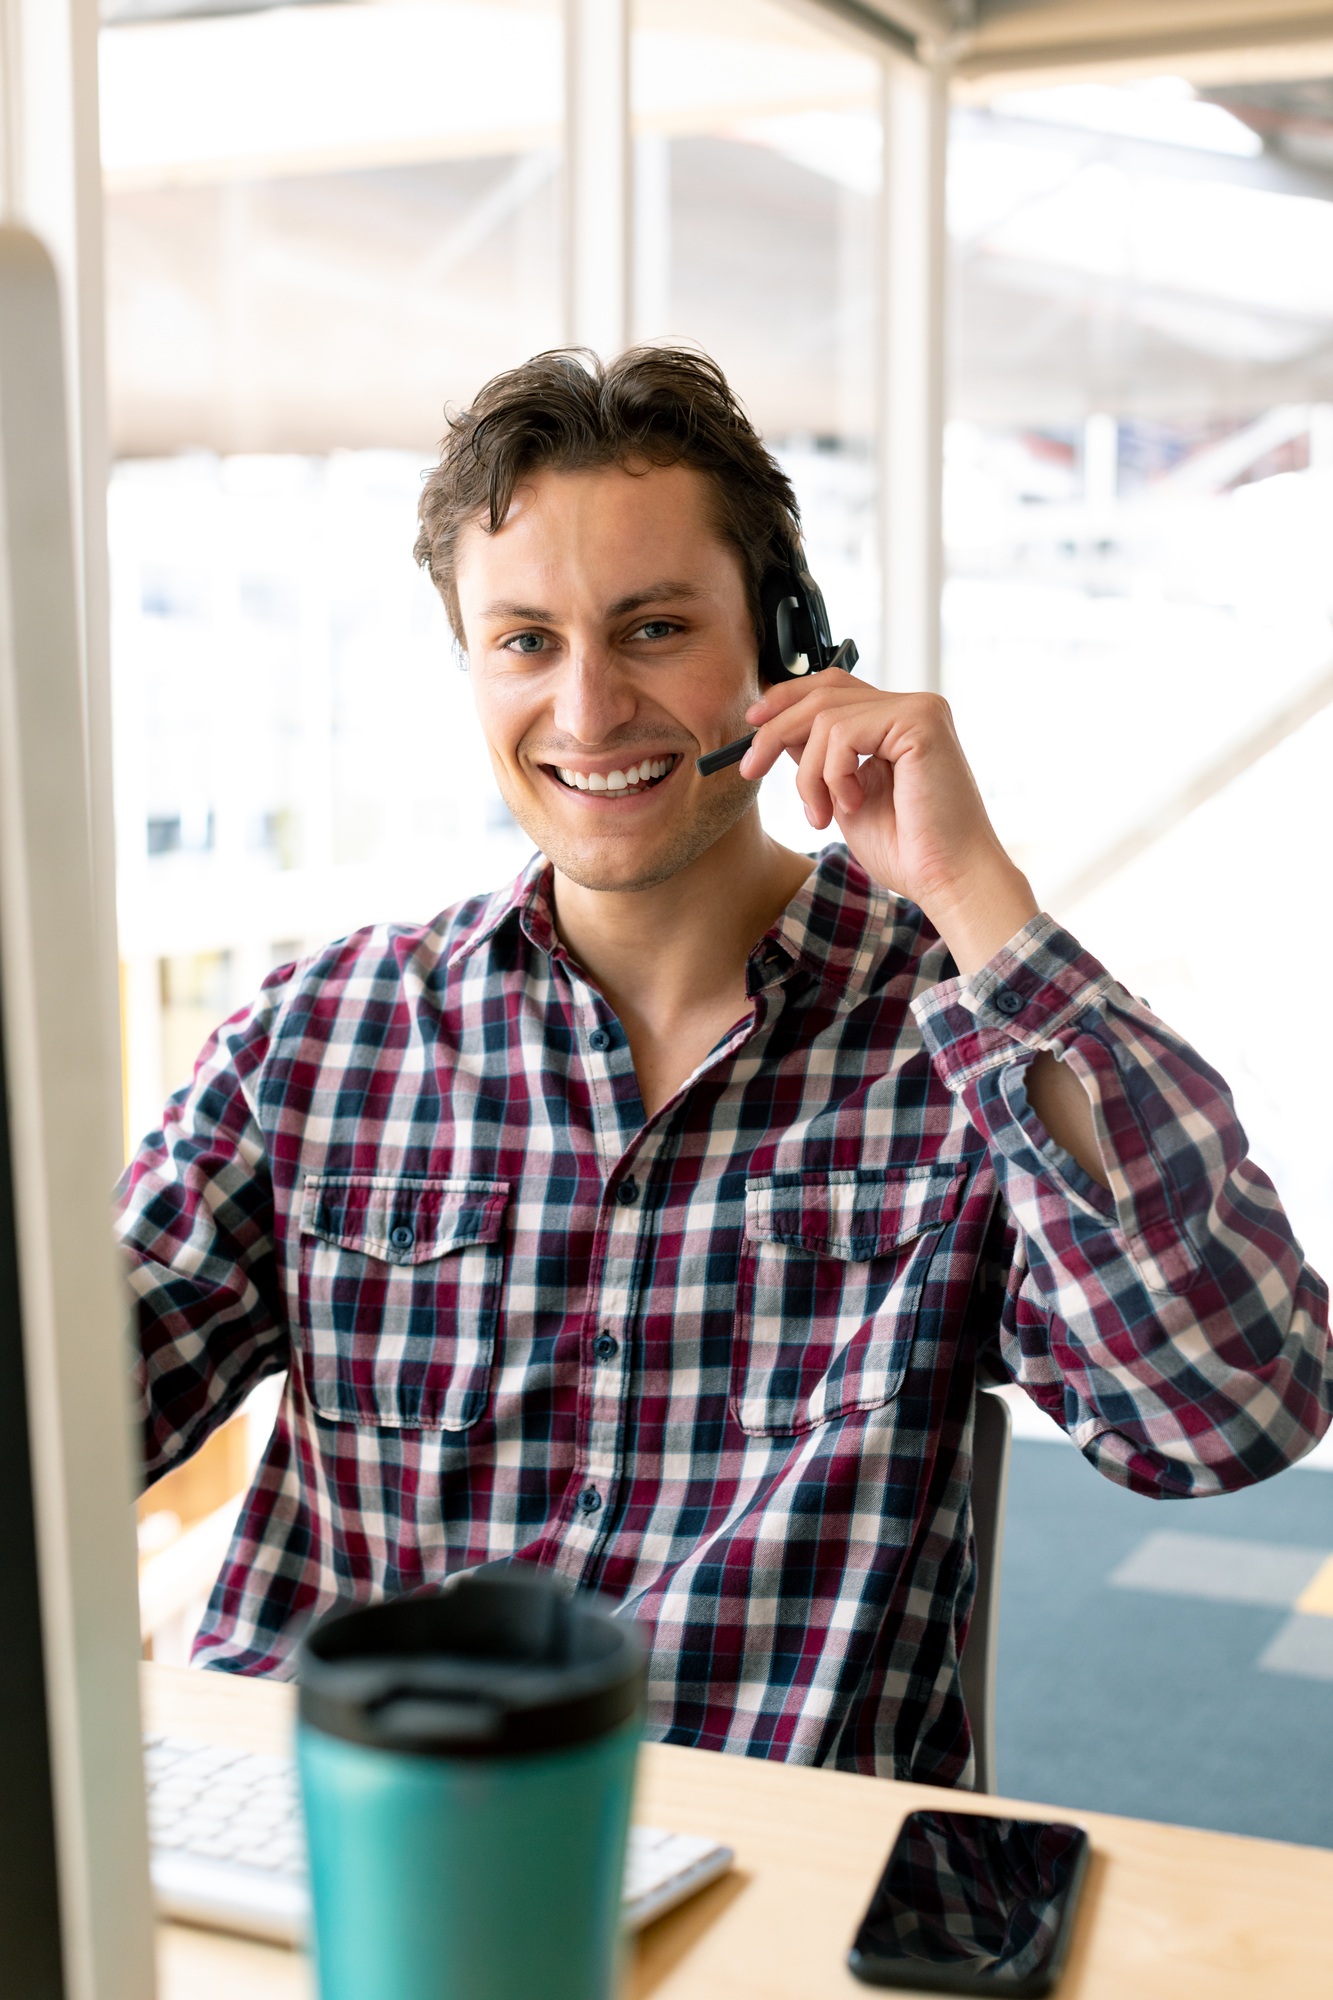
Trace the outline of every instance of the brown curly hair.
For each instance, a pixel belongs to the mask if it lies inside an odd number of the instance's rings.
[[[465,644],[456,589],[457,542],[461,529],[472,521],[494,534],[506,519],[515,488],[524,475],[540,469],[571,471],[607,465],[687,465],[707,475],[713,488],[717,529],[739,556],[757,636],[761,632],[760,582],[770,567],[790,565],[800,547],[800,515],[791,482],[765,447],[717,364],[704,354],[678,347],[631,347],[608,364],[586,349],[553,349],[489,380],[467,410],[450,415],[438,463],[426,477],[418,509],[420,528],[413,553],[441,593],[455,637]]]

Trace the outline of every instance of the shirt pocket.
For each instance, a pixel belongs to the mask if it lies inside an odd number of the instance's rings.
[[[304,1379],[313,1408],[322,1416],[337,1421],[410,1429],[461,1431],[476,1423],[488,1404],[504,1258],[501,1234],[510,1184],[483,1180],[333,1175],[307,1178],[300,1221],[300,1313]]]
[[[853,1411],[876,1409],[896,1396],[905,1372],[926,1274],[940,1233],[958,1209],[967,1169],[953,1163],[893,1169],[777,1173],[748,1181],[731,1407],[743,1430],[754,1435],[793,1435]]]

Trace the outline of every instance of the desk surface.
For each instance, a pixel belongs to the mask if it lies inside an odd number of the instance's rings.
[[[642,1756],[636,1816],[660,1826],[722,1838],[737,1850],[734,1872],[648,1929],[634,1954],[624,2000],[831,2000],[870,1993],[844,1969],[848,1943],[901,1818],[911,1807],[942,1803],[939,1790],[651,1744]],[[1333,1852],[1004,1801],[1007,1809],[1074,1819],[1091,1834],[1093,1859],[1061,2000],[1328,2000],[1333,1991]],[[294,1701],[290,1687],[195,1671],[147,1666],[143,1671],[145,1727],[265,1751],[289,1750]],[[171,1924],[159,1928],[159,2000],[313,2000],[313,1982],[301,1955]],[[951,1804],[990,1810],[995,1802],[955,1793]]]

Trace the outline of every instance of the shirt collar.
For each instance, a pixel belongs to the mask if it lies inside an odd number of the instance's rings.
[[[854,1004],[883,949],[893,922],[894,897],[872,883],[844,846],[837,842],[822,850],[805,882],[749,956],[747,990],[752,996],[785,983],[799,968],[820,984],[839,988],[844,1006]],[[484,903],[472,932],[450,953],[448,968],[459,965],[498,936],[505,927],[516,922],[531,943],[548,956],[560,947],[554,923],[551,864],[538,852],[513,881],[496,890]]]
[[[557,945],[550,890],[552,867],[541,853],[535,853],[515,879],[499,888],[483,903],[474,927],[450,954],[447,963],[449,970],[461,964],[494,939],[506,925],[517,922],[536,945],[549,954]]]
[[[842,1006],[854,1005],[882,953],[894,920],[893,909],[897,899],[873,883],[843,845],[837,842],[822,850],[805,882],[751,956],[751,975],[758,961],[764,970],[755,991],[785,980],[799,967],[820,985],[838,989]]]

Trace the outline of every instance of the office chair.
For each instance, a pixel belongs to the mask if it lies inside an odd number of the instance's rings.
[[[977,1564],[977,1582],[971,1621],[960,1661],[960,1681],[973,1735],[977,1790],[991,1793],[995,1788],[995,1693],[1000,1575],[1011,1439],[1011,1418],[1006,1399],[978,1385],[974,1401],[973,1473],[971,1501]]]

